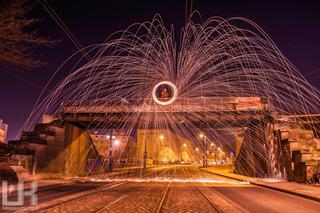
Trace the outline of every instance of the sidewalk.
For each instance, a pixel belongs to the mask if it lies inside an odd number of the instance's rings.
[[[37,188],[43,187],[52,186],[60,184],[69,184],[75,182],[72,180],[68,180],[64,179],[58,180],[59,179],[55,179],[53,180],[35,180],[35,181],[37,184]],[[0,197],[2,196],[2,192],[6,192],[9,189],[9,185],[13,185],[15,190],[17,190],[17,186],[18,182],[14,182],[16,183],[8,184],[7,190],[5,190],[2,188],[2,184],[0,184]],[[23,181],[25,190],[29,190],[33,181]]]
[[[287,193],[313,200],[320,202],[320,187],[318,186],[311,186],[303,184],[278,180],[270,179],[266,179],[254,178],[231,173],[233,172],[229,169],[221,169],[213,168],[207,167],[209,168],[202,168],[200,169],[220,176],[242,181],[247,181],[254,185],[260,186]]]

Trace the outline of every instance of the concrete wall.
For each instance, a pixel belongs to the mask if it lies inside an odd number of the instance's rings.
[[[268,167],[269,169],[268,160],[268,151],[267,153],[268,146],[265,133],[266,129],[266,124],[261,121],[256,121],[249,124],[246,129],[243,136],[244,136],[241,147],[236,157],[235,168],[235,173],[248,176],[255,177],[263,177],[268,176]]]
[[[69,145],[67,147],[64,151],[66,152],[66,173],[69,175],[85,175],[87,174],[86,167],[86,163],[89,152],[90,147],[90,143],[89,132],[84,129],[77,127],[73,125],[67,124],[65,128],[65,143]]]
[[[44,130],[47,131],[54,132],[54,135],[40,134],[40,139],[44,140],[47,144],[42,144],[30,143],[29,148],[36,150],[36,162],[37,172],[46,173],[52,173],[70,176],[79,175],[87,175],[86,166],[88,158],[97,156],[92,147],[88,131],[83,128],[78,127],[74,125],[68,123],[62,126],[50,125]]]
[[[65,136],[65,127],[49,126],[47,130],[54,132],[55,136],[43,134],[40,134],[40,138],[46,141],[47,145],[37,144],[31,144],[30,147],[36,146],[36,157],[37,171],[48,173],[65,173],[65,165],[67,154],[65,150],[68,145],[68,143],[64,140]]]

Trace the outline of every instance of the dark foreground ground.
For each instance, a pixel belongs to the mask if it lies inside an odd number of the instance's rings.
[[[246,182],[242,182],[229,179],[214,175],[201,170],[197,167],[188,165],[189,166],[175,166],[156,168],[150,168],[145,172],[138,175],[119,175],[115,176],[112,181],[104,181],[89,179],[85,181],[60,181],[54,184],[46,185],[42,186],[40,181],[37,193],[38,199],[38,205],[29,207],[10,209],[22,212],[117,212],[257,212],[261,213],[278,212],[320,212],[320,203],[315,201],[310,200],[292,195],[252,185]],[[27,196],[25,202],[26,206],[30,200]],[[13,192],[12,197],[16,196]]]

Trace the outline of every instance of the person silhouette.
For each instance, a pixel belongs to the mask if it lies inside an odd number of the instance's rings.
[[[165,100],[169,98],[169,93],[166,87],[163,87],[162,91],[161,92],[161,100]]]

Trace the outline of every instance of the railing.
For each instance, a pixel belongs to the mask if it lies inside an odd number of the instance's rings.
[[[159,105],[152,100],[154,99],[143,99],[125,100],[119,99],[122,101],[114,100],[102,99],[98,99],[86,101],[81,101],[62,105],[60,111],[63,113],[106,113],[129,112],[196,112],[219,111],[262,111],[268,109],[268,104],[262,103],[260,97],[215,97],[209,98],[201,97],[199,98],[184,98],[176,99],[174,103],[164,106]]]

